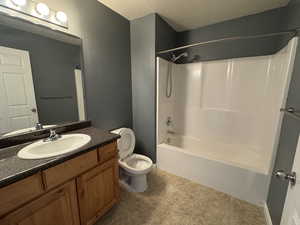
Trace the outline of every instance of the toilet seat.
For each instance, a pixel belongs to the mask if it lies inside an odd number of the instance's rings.
[[[119,159],[119,165],[128,172],[136,175],[141,174],[145,174],[149,172],[151,170],[153,163],[151,159],[143,155],[137,154],[133,154],[124,159]]]
[[[131,129],[125,128],[121,128],[113,131],[111,132],[121,136],[121,138],[117,140],[117,144],[119,152],[119,157],[122,159],[124,159],[132,154],[134,150],[135,146],[135,142],[136,142],[134,133]]]

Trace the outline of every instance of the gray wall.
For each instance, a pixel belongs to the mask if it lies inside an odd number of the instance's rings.
[[[80,65],[81,60],[80,56],[81,52],[81,47],[50,39],[33,33],[22,31],[5,26],[0,25],[0,46],[2,46],[29,51],[34,83],[35,94],[40,122],[44,124],[56,124],[64,122],[77,121],[78,119],[78,112],[76,95],[74,69],[75,69],[76,65]]]
[[[130,25],[129,21],[111,10],[95,0],[85,0],[84,3],[80,0],[72,0],[78,10],[76,21],[79,21],[78,25],[82,33],[81,36],[83,40],[83,49],[85,72],[85,80],[87,111],[88,119],[92,120],[92,124],[96,127],[104,129],[111,129],[119,127],[132,127],[132,106],[131,83],[130,50]]]
[[[150,157],[156,163],[156,51],[168,48],[172,48],[176,46],[176,32],[161,17],[156,14],[151,14],[144,17],[131,21],[131,54],[132,76],[132,88],[133,110],[133,128],[135,132],[137,140],[137,144],[136,151]]]
[[[135,132],[137,141],[136,146],[136,151],[150,157],[155,163],[156,159],[156,121],[156,86],[155,63],[155,13],[141,18],[132,20],[130,24],[131,36],[131,55],[132,77],[132,89],[133,111],[133,128]]]
[[[235,36],[250,35],[265,33],[270,33],[278,31],[282,20],[281,16],[282,8],[272,10],[265,12],[253,15],[243,17],[211,25],[192,30],[181,32],[178,33],[178,45],[181,45],[193,43],[201,41],[231,37]]]
[[[245,36],[278,32],[281,31],[283,14],[286,11],[282,8],[279,8],[265,12],[219,23],[193,30],[178,33],[177,38],[177,45],[181,46],[193,43],[238,36]],[[189,54],[189,59],[180,62],[188,62],[202,60],[200,61],[216,60],[221,59],[243,57],[265,55],[273,54],[285,46],[289,37],[281,36],[277,37],[273,37],[234,41],[230,41],[198,47],[190,48],[186,50]]]
[[[177,32],[162,18],[157,14],[155,14],[155,18],[156,24],[155,28],[156,42],[156,51],[161,51],[167,49],[175,48],[177,45]]]

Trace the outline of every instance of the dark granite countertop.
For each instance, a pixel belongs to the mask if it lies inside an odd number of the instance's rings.
[[[76,150],[63,155],[53,157],[44,159],[30,160],[17,158],[17,152],[27,145],[32,143],[28,143],[1,149],[0,150],[0,188],[22,179],[32,175],[42,170],[52,167],[65,161],[73,158],[79,155],[92,150],[100,146],[115,140],[119,138],[119,135],[112,134],[107,131],[103,131],[92,127],[77,130],[67,133],[80,133],[89,135],[91,137],[91,141],[87,144],[79,149]]]

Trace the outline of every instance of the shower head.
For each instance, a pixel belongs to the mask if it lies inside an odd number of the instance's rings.
[[[186,52],[185,52],[181,54],[176,57],[173,53],[172,56],[172,60],[171,58],[172,62],[175,62],[182,57],[188,57],[188,53]]]

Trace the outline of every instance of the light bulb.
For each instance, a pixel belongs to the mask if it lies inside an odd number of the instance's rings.
[[[12,3],[17,6],[22,6],[26,5],[27,1],[28,0],[11,0]]]
[[[68,19],[66,14],[64,12],[60,11],[59,10],[56,14],[56,19],[61,22],[66,23]]]
[[[36,10],[40,15],[45,16],[49,16],[50,12],[50,10],[48,6],[44,3],[38,3],[36,6]]]

